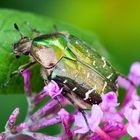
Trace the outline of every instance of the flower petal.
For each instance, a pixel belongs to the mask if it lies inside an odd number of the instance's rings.
[[[115,107],[119,105],[117,102],[117,96],[115,92],[110,92],[106,94],[102,94],[102,100],[103,100],[101,104],[101,107],[103,111],[107,111],[108,110],[112,107]]]
[[[129,134],[133,137],[138,137],[136,138],[140,139],[140,132],[139,134],[140,130],[140,121],[139,123],[140,115],[140,101],[135,101],[133,105],[134,106],[127,107],[124,113],[125,118],[128,120],[128,125],[127,130],[128,134]]]
[[[140,83],[140,62],[136,62],[132,64],[130,71],[129,76],[128,76],[130,80],[132,80],[135,85],[139,85]]]
[[[128,125],[127,130],[128,134],[132,136],[133,138],[136,137],[139,139],[140,139],[140,126],[138,126]]]
[[[22,75],[24,79],[24,89],[27,96],[31,96],[31,91],[30,78],[31,74],[30,71],[25,71],[21,73],[23,74]]]
[[[68,139],[72,139],[73,136],[71,131],[70,128],[72,123],[74,119],[72,115],[69,114],[66,110],[62,108],[58,113],[58,114],[60,117],[64,128],[65,132],[67,135]]]
[[[75,130],[74,133],[85,133],[89,131],[88,127],[82,114],[83,113],[78,112],[75,116],[74,114],[75,119],[74,124],[76,126],[78,126],[78,129]],[[86,117],[87,117],[87,116],[86,115]]]
[[[130,81],[125,78],[121,76],[119,76],[117,80],[119,86],[125,89],[129,89],[131,83],[130,82]]]
[[[7,121],[6,128],[8,129],[12,129],[14,126],[16,122],[18,116],[20,112],[20,109],[18,108],[16,108],[12,113],[9,118],[8,123]]]
[[[59,95],[60,95],[62,91],[62,87],[61,90],[58,85],[55,81],[51,80],[51,82],[49,84],[44,87],[44,91],[48,92],[51,97],[54,98]]]
[[[92,106],[91,114],[91,118],[89,120],[90,129],[94,132],[95,132],[95,130],[99,124],[103,116],[103,113],[100,107],[101,106],[95,105]]]

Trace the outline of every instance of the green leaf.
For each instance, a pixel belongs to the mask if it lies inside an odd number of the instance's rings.
[[[12,53],[12,44],[20,39],[20,36],[18,32],[14,29],[13,24],[17,23],[22,33],[27,36],[32,37],[32,32],[30,27],[31,27],[41,32],[42,34],[56,31],[54,27],[55,24],[57,31],[65,31],[70,33],[78,37],[83,40],[84,40],[102,54],[107,56],[107,53],[97,40],[94,35],[88,32],[82,31],[79,30],[81,29],[78,29],[62,22],[55,20],[49,19],[51,18],[36,15],[29,13],[12,10],[2,9],[0,11],[0,84],[6,82],[7,78],[9,77],[10,73],[18,69],[19,66],[24,64],[28,62],[29,60],[28,55],[27,57],[23,56],[19,59],[16,59],[14,55]],[[18,76],[13,78],[10,82],[8,87],[6,88],[0,88],[0,94],[17,94],[22,93],[24,92],[23,87],[23,78],[20,76]],[[31,70],[32,72],[31,80],[32,84],[33,91],[39,91],[43,86],[43,80],[41,79],[40,72],[39,73],[40,65],[36,66]]]

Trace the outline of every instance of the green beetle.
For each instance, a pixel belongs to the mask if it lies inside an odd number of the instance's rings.
[[[34,65],[39,63],[42,69],[41,72],[42,76],[46,83],[52,79],[57,82],[60,87],[63,87],[62,95],[63,95],[73,103],[77,108],[82,109],[90,109],[93,104],[98,104],[102,102],[101,95],[110,91],[116,91],[116,82],[118,75],[116,71],[108,62],[104,57],[100,55],[92,48],[78,38],[74,36],[67,33],[59,32],[47,34],[42,35],[38,34],[36,38],[30,39],[21,34],[21,39],[13,45],[13,51],[16,57],[19,58],[21,54],[29,55],[32,61],[27,64],[19,67],[18,73],[28,69]],[[19,31],[18,27],[15,23],[15,28]]]

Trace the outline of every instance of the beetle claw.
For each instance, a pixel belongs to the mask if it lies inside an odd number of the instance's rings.
[[[19,74],[21,72],[17,71],[15,71],[10,74],[10,78],[11,78]]]

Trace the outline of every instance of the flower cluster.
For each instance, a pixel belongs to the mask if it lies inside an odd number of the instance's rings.
[[[41,92],[35,95],[31,93],[30,76],[30,72],[28,71],[22,73],[24,80],[24,88],[28,103],[28,110],[25,119],[25,121],[17,125],[15,125],[18,116],[20,112],[20,108],[16,108],[10,116],[5,127],[5,131],[0,134],[0,140],[14,139],[21,140],[74,140],[72,139],[79,140],[110,140],[122,138],[123,136],[128,135],[133,139],[140,140],[140,97],[138,96],[137,89],[140,83],[140,63],[137,62],[132,65],[129,73],[128,78],[121,76],[118,77],[118,83],[119,87],[124,88],[126,92],[125,98],[122,103],[118,103],[118,98],[117,100],[118,95],[117,93],[111,92],[101,95],[103,102],[99,105],[93,105],[90,112],[86,112],[85,116],[87,120],[87,124],[83,116],[80,112],[75,109],[71,114],[67,112],[64,108],[67,105],[71,103],[61,95],[62,89],[60,89],[55,81],[51,81],[47,86],[45,86]],[[38,131],[43,128],[52,125],[56,124],[62,124],[63,130],[60,135],[54,136],[50,136],[45,134]],[[36,111],[34,111],[38,104],[44,100],[48,95],[52,98],[45,105]]]

